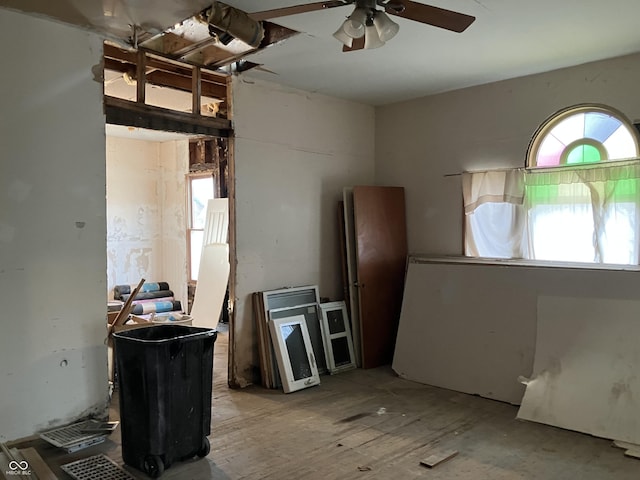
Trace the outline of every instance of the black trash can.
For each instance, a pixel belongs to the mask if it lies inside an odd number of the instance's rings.
[[[209,440],[211,416],[213,349],[217,334],[214,329],[176,325],[159,325],[124,331],[113,334],[118,378],[122,447],[122,457],[125,463],[146,473],[153,478],[159,477],[173,462],[185,460],[195,456],[204,457],[210,452]]]

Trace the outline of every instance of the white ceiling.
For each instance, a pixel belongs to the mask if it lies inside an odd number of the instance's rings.
[[[395,19],[400,26],[399,34],[380,49],[342,53],[340,43],[331,36],[352,9],[348,6],[285,17],[273,21],[303,33],[247,58],[276,73],[252,70],[242,75],[260,78],[307,90],[375,105],[397,102],[426,95],[559,68],[640,51],[640,0],[441,0],[419,1],[475,16],[477,20],[464,32],[459,34],[399,18]],[[207,6],[211,0],[47,0],[0,0],[0,5],[51,16],[125,38],[129,23],[166,28]],[[312,2],[299,0],[226,0],[228,4],[249,12]]]

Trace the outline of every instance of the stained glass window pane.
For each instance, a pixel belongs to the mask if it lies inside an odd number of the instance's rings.
[[[636,146],[633,138],[631,134],[625,126],[621,125],[603,144],[607,151],[609,160],[615,159],[634,158],[637,156]]]
[[[585,120],[585,125],[584,136],[590,138],[603,142],[607,140],[615,130],[621,126],[621,122],[612,116],[596,112],[587,112]]]
[[[548,135],[541,144],[538,151],[537,160],[537,166],[543,167],[550,166],[558,166],[560,163],[560,157],[565,147],[565,145],[552,135]]]
[[[551,131],[550,134],[556,137],[561,142],[566,145],[567,145],[580,138],[584,138],[585,114],[583,113],[578,113],[567,118],[558,123]]]
[[[572,149],[567,157],[567,164],[576,164],[597,162],[601,160],[600,153],[597,148],[591,145],[578,145]]]

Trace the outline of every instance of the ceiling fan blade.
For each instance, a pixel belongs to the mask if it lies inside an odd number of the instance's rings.
[[[356,0],[333,0],[331,1],[327,1],[304,4],[294,6],[275,9],[257,12],[249,13],[249,17],[257,21],[267,20],[281,17],[314,11],[338,7],[353,4]]]
[[[453,11],[408,0],[399,0],[388,3],[385,9],[386,13],[409,19],[415,21],[431,25],[459,33],[464,31],[475,21],[475,17]]]
[[[364,36],[357,38],[353,39],[352,46],[350,47],[344,45],[342,50],[343,52],[347,52],[359,50],[364,49],[365,43],[365,37]]]

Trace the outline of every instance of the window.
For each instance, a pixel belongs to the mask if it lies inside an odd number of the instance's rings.
[[[187,234],[189,257],[189,277],[190,281],[197,281],[203,240],[207,206],[208,200],[214,198],[214,185],[212,174],[188,175],[188,207],[189,211],[188,216],[189,222]]]
[[[640,233],[640,168],[637,135],[633,127],[620,112],[600,105],[579,105],[559,112],[545,121],[533,137],[527,155],[527,168],[501,172],[486,172],[464,175],[463,180],[466,219],[465,253],[472,256],[621,264],[638,264]]]
[[[634,128],[621,113],[608,107],[597,105],[580,105],[560,111],[545,121],[535,134],[527,155],[527,168],[543,168],[567,165],[578,165],[603,161],[634,158],[638,157],[638,143]]]

